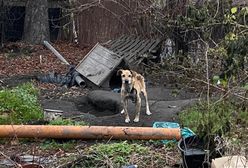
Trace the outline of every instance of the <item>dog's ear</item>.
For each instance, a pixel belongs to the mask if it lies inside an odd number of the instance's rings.
[[[137,72],[130,70],[131,73],[133,77],[136,77],[137,76]]]
[[[119,77],[122,73],[123,69],[119,69],[117,72],[117,74]]]

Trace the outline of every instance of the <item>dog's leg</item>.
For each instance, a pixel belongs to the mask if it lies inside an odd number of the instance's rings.
[[[121,112],[121,114],[124,114],[125,112],[124,107],[125,109],[125,98],[121,93],[121,100],[122,108],[123,108]]]
[[[129,123],[130,121],[130,120],[127,109],[128,103],[128,99],[124,99],[123,102],[123,106],[124,110],[123,108],[125,117],[125,123]]]
[[[142,92],[145,98],[146,108],[146,113],[147,115],[151,115],[153,113],[150,112],[148,99],[146,91],[144,91]]]
[[[141,99],[139,95],[137,95],[136,109],[136,115],[134,121],[135,122],[139,122],[140,113],[141,105]]]

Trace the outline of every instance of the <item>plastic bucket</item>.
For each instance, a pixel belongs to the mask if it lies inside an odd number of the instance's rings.
[[[197,137],[196,136],[193,136],[189,137],[180,139],[178,143],[178,147],[181,152],[183,161],[183,167],[186,168],[200,168],[205,167],[204,164],[206,153],[204,149],[204,145],[202,141]]]

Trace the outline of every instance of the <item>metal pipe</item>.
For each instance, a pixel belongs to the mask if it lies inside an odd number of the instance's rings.
[[[162,128],[140,127],[125,127],[103,126],[65,126],[43,125],[0,125],[0,138],[14,137],[23,138],[38,138],[71,139],[125,139],[148,140],[164,140],[162,139],[170,140],[174,139],[179,140],[181,137],[180,128]]]
[[[50,45],[48,41],[45,41],[43,42],[45,46],[53,52],[57,57],[58,58],[64,63],[67,65],[70,65],[58,51],[51,45]]]
[[[75,80],[79,86],[86,87],[86,83],[85,82],[81,77],[81,75],[80,77],[79,75],[75,77]]]
[[[54,53],[57,57],[58,58],[64,63],[67,65],[70,65],[58,51],[50,44],[49,43],[48,41],[45,41],[43,42],[46,47]],[[86,87],[86,83],[85,82],[81,77],[80,75],[79,77],[79,72],[78,74],[75,78],[75,80],[79,86],[84,87]]]

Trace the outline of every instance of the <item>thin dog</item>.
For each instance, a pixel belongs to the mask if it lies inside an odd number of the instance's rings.
[[[127,108],[128,104],[128,99],[131,99],[136,105],[135,109],[136,111],[134,122],[139,122],[141,105],[141,93],[143,94],[145,98],[146,108],[146,113],[147,115],[151,115],[152,114],[150,111],[149,107],[148,100],[145,83],[144,81],[144,77],[136,72],[131,70],[125,70],[121,69],[117,71],[117,75],[121,75],[122,82],[121,91],[121,99],[123,107],[123,110],[121,111],[122,115],[124,112],[125,118],[125,122],[129,124],[130,120]]]

